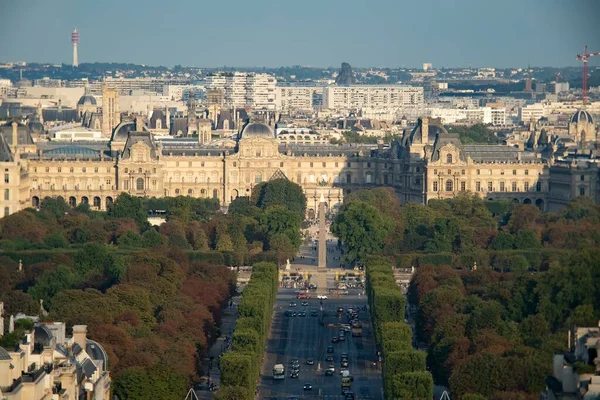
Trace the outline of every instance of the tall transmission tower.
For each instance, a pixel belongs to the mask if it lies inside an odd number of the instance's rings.
[[[71,39],[73,47],[73,67],[78,67],[78,52],[79,34],[76,28],[74,28],[71,34]]]

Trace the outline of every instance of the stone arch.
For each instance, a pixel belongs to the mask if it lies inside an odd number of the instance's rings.
[[[239,191],[237,189],[233,189],[231,193],[231,201],[232,201],[238,198],[239,196]]]
[[[68,204],[72,207],[76,207],[77,203],[77,201],[75,197],[74,196],[70,196],[68,200]]]
[[[544,200],[542,199],[537,199],[535,202],[536,207],[537,207],[541,210],[545,209],[544,208]]]
[[[33,196],[32,199],[32,207],[36,208],[37,210],[40,206],[40,200],[38,196]]]
[[[59,196],[55,199],[58,201],[60,201],[65,202],[64,198],[61,196]]]
[[[219,193],[218,189],[213,189],[213,198],[218,199],[219,197]]]
[[[107,196],[105,202],[107,208],[112,205],[114,201],[112,197],[111,196]]]
[[[519,202],[520,204],[520,200],[517,198],[513,198],[512,202],[513,200],[513,202],[518,204]]]
[[[313,208],[309,208],[311,209],[308,209],[307,213],[308,217],[308,219],[314,219],[316,216],[315,210]]]
[[[81,200],[81,204],[89,204],[89,198],[85,196],[82,196]]]
[[[96,196],[93,199],[93,206],[99,208],[97,209],[101,208],[101,201],[100,197]]]
[[[523,200],[523,204],[530,204],[528,205],[532,204],[532,200],[528,198],[526,198]]]

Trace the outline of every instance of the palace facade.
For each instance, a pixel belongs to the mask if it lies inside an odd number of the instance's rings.
[[[390,145],[338,145],[283,142],[277,138],[272,127],[263,122],[247,122],[234,138],[207,142],[207,136],[187,137],[158,136],[151,133],[154,123],[140,117],[122,121],[112,132],[110,140],[105,142],[71,142],[33,141],[29,127],[14,119],[0,127],[0,162],[4,170],[0,214],[7,215],[28,207],[39,207],[45,197],[61,197],[73,207],[86,202],[94,209],[105,210],[122,191],[137,196],[155,197],[170,196],[214,197],[225,207],[238,196],[248,196],[256,184],[276,178],[285,178],[302,186],[308,200],[308,215],[313,214],[322,193],[332,211],[341,206],[345,194],[358,189],[379,186],[392,186],[402,202],[410,201],[425,204],[432,199],[450,198],[462,192],[473,192],[486,199],[505,198],[522,203],[534,204],[545,210],[556,210],[565,206],[570,199],[583,194],[598,201],[598,170],[594,150],[588,150],[590,139],[595,137],[595,127],[589,113],[585,118],[586,135],[574,129],[588,147],[571,151],[548,139],[534,150],[521,149],[504,145],[463,145],[457,136],[448,133],[438,121],[422,118],[413,129],[408,129]],[[191,121],[197,126],[187,128],[197,132],[203,132],[203,119]]]

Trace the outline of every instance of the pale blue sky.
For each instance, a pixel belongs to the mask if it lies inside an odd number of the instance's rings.
[[[357,66],[415,67],[430,61],[437,67],[474,66],[561,66],[576,65],[575,56],[586,42],[592,51],[600,51],[600,0],[306,0],[233,0],[217,1],[195,0],[0,0],[0,61],[71,63],[70,30],[76,26],[80,32],[79,62],[128,62],[152,65],[177,65],[205,67],[234,66],[338,66],[343,60]]]

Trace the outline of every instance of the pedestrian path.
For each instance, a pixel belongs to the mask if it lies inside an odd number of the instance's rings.
[[[203,368],[209,380],[201,386],[201,390],[195,390],[199,400],[209,400],[214,397],[214,393],[208,390],[210,384],[220,385],[219,356],[230,348],[232,335],[235,328],[235,323],[237,316],[237,306],[241,298],[239,296],[232,299],[231,306],[224,310],[220,327],[221,335],[212,346],[208,353],[208,357],[203,360]]]

